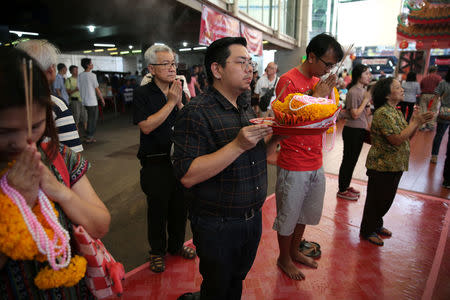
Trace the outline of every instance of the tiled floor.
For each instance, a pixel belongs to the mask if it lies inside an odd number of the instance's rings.
[[[294,281],[285,276],[276,265],[278,250],[276,232],[271,229],[276,212],[274,194],[268,197],[263,208],[263,234],[255,262],[244,283],[243,299],[380,299],[450,299],[450,249],[449,236],[450,216],[449,201],[445,199],[399,190],[393,205],[385,218],[385,226],[393,231],[393,237],[385,240],[384,247],[377,247],[359,238],[359,229],[365,198],[365,183],[361,181],[353,185],[362,191],[360,200],[356,202],[336,199],[337,176],[328,174],[324,210],[320,225],[307,227],[305,235],[306,239],[321,243],[322,257],[318,260],[319,268],[313,269],[299,265],[306,277],[305,281]],[[181,293],[198,290],[201,282],[201,276],[198,271],[198,258],[194,261],[187,261],[177,257],[167,257],[167,270],[161,274],[153,274],[145,264],[128,273],[125,283],[125,292],[121,299],[176,299]]]

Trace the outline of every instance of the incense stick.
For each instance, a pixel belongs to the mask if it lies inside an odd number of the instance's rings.
[[[28,80],[27,67],[26,60],[24,57],[22,64],[22,68],[24,80],[25,101],[26,114],[27,120],[27,130],[28,134],[27,135],[28,138],[31,137],[30,113],[29,108],[29,84]]]
[[[287,87],[291,82],[292,81],[288,80],[285,85],[284,85],[282,89],[276,98],[272,103],[278,101],[279,98],[284,92]]]
[[[28,67],[29,71],[28,73],[27,68],[27,63],[25,58],[24,57],[22,64],[22,68],[24,80],[25,102],[26,111],[27,123],[27,139],[31,138],[32,132],[32,78],[33,80],[32,73],[32,61],[29,61]]]
[[[29,138],[31,138],[32,128],[33,109],[33,67],[32,60],[30,60],[29,63],[29,109],[30,119],[29,124],[30,122],[29,129]]]
[[[343,58],[340,63],[335,73],[333,74],[337,75],[344,62],[346,58],[349,54],[354,45],[354,43],[349,46],[349,47],[346,51]]]

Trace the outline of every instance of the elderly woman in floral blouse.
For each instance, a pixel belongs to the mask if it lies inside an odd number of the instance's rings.
[[[399,81],[390,77],[378,81],[373,90],[373,99],[375,110],[371,128],[371,137],[372,145],[368,154],[366,163],[368,179],[367,196],[360,231],[361,237],[376,245],[382,246],[384,243],[380,236],[392,236],[391,232],[383,227],[383,216],[387,213],[393,202],[403,172],[408,170],[410,147],[409,141],[420,126],[433,118],[433,113],[420,113],[415,109],[409,125],[400,111],[396,108],[398,103],[404,99],[404,91]]]

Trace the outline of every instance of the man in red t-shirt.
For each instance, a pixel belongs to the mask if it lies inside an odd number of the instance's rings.
[[[436,66],[431,66],[429,69],[429,74],[423,78],[420,83],[421,94],[419,103],[421,112],[426,112],[429,110],[436,114],[438,106],[439,101],[435,97],[435,90],[438,85],[442,80],[441,76],[437,75],[437,70],[438,70]],[[434,117],[432,121],[426,123],[421,126],[420,130],[433,130],[436,124],[436,117]]]
[[[311,258],[302,253],[299,248],[306,225],[315,225],[319,223],[322,212],[325,189],[325,178],[322,163],[322,135],[297,135],[284,139],[281,143],[281,148],[277,162],[278,167],[276,189],[277,215],[273,227],[278,233],[278,240],[280,252],[277,264],[291,279],[300,280],[305,279],[304,275],[293,262],[295,261],[317,269],[317,263]],[[278,97],[283,100],[289,93],[301,93],[319,97],[326,97],[331,94],[333,88],[336,84],[337,78],[335,74],[331,74],[327,79],[320,81],[318,78],[328,73],[343,57],[343,52],[341,46],[332,36],[322,33],[312,39],[306,49],[307,59],[302,63],[281,76],[276,88],[277,97],[287,84],[286,90]],[[308,256],[319,257],[320,249],[316,249]]]

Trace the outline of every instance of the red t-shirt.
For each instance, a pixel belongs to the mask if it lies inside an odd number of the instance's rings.
[[[311,171],[319,169],[322,165],[322,135],[295,135],[281,141],[281,149],[278,157],[277,164],[281,168],[292,171]],[[314,86],[320,79],[316,77],[308,78],[301,73],[296,67],[281,76],[276,87],[276,91],[277,97],[289,79],[291,81],[279,99],[284,99],[289,93],[299,93],[312,95],[312,90]]]

